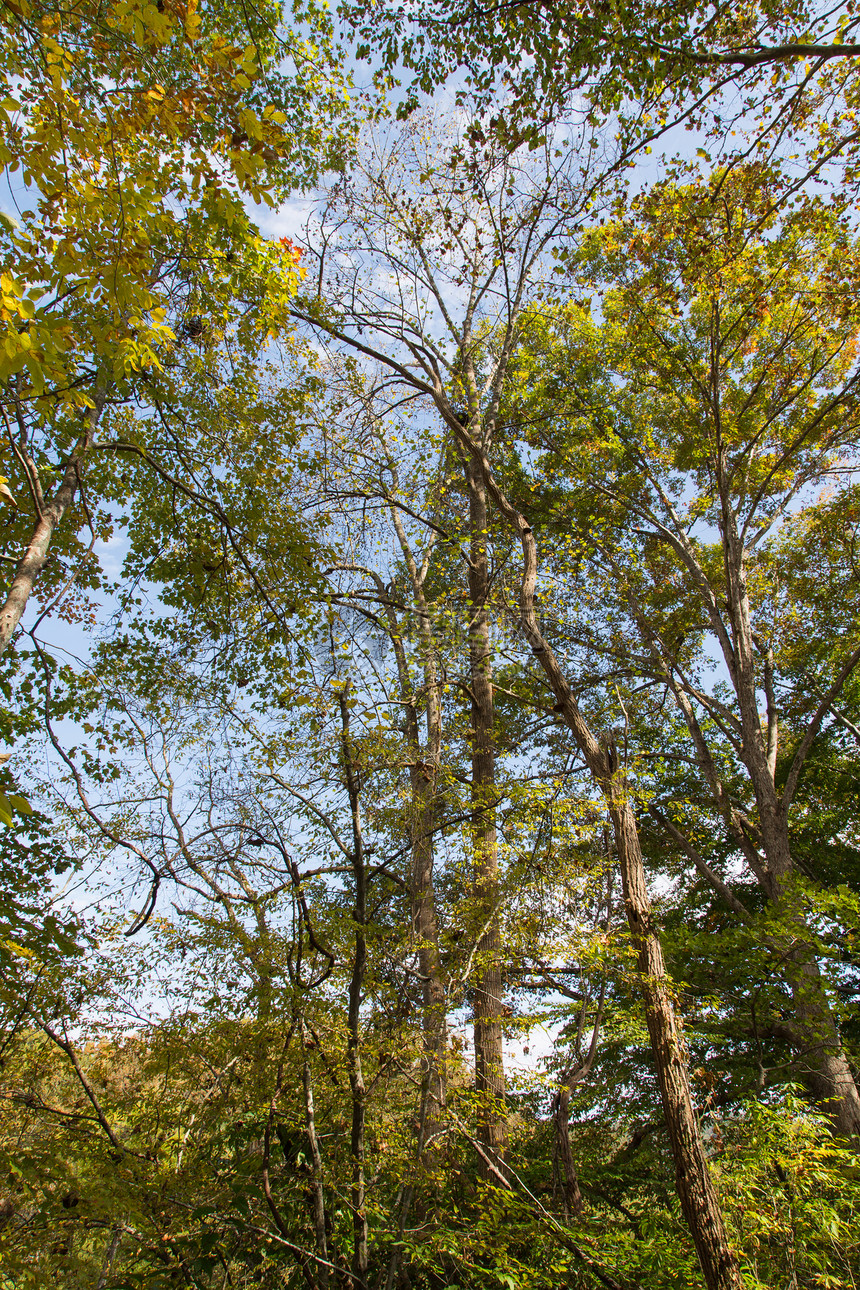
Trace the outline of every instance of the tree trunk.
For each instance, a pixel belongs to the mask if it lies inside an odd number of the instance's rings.
[[[312,1217],[317,1255],[320,1261],[316,1272],[321,1290],[327,1290],[329,1282],[325,1197],[323,1183],[323,1167],[315,1121],[315,1114],[310,1065],[305,1051],[303,1058],[303,1086],[305,1105],[305,1126],[311,1158],[311,1180],[309,1185]],[[303,1046],[306,1050],[309,1040],[304,1023],[302,1023]]]
[[[394,605],[387,602],[389,629],[396,656],[401,698],[405,708],[405,735],[410,754],[411,807],[409,825],[411,844],[411,868],[409,884],[413,933],[418,943],[418,960],[421,979],[423,1068],[418,1140],[419,1156],[426,1142],[433,1140],[443,1127],[446,1096],[446,993],[441,960],[433,874],[437,781],[441,752],[442,728],[441,697],[433,631],[424,586],[432,542],[419,569],[396,506],[391,508],[391,517],[409,573],[422,650],[426,712],[426,749],[422,749],[417,705]]]
[[[848,1140],[860,1141],[860,1095],[829,1007],[819,968],[810,948],[805,948],[792,954],[786,966],[796,1010],[793,1031],[796,1037],[797,1063],[799,1072],[814,1099],[828,1116],[837,1135]]]
[[[0,654],[4,653],[24,613],[32,592],[45,564],[53,535],[71,504],[80,482],[79,474],[82,462],[92,442],[108,393],[108,383],[99,377],[94,390],[94,406],[86,411],[84,429],[77,447],[65,466],[62,476],[53,493],[47,498],[42,496],[37,474],[34,467],[31,481],[35,490],[35,504],[38,508],[35,524],[27,547],[17,566],[0,612]]]
[[[502,1026],[502,990],[500,966],[500,935],[498,913],[498,856],[495,809],[494,707],[488,611],[489,577],[487,550],[487,511],[486,488],[479,460],[472,457],[466,463],[470,513],[469,626],[471,708],[471,832],[473,852],[475,917],[477,944],[474,995],[474,1034],[476,1085],[479,1109],[479,1141],[494,1161],[502,1158],[507,1142]]]
[[[351,856],[355,896],[353,915],[354,933],[353,961],[348,994],[348,1044],[347,1060],[352,1100],[352,1118],[350,1140],[352,1167],[351,1201],[353,1237],[352,1282],[360,1290],[367,1286],[368,1258],[368,1226],[366,1210],[365,1165],[365,1138],[367,1093],[361,1058],[360,1008],[367,961],[367,876],[359,798],[359,783],[355,768],[349,734],[349,711],[345,695],[342,691],[338,698],[341,716],[343,762],[351,816],[353,848]]]
[[[446,1097],[445,1053],[446,1041],[446,993],[443,981],[433,883],[434,852],[432,831],[435,817],[436,767],[418,758],[411,771],[412,811],[411,819],[412,853],[411,893],[413,926],[418,943],[418,962],[421,975],[423,1068],[422,1075],[422,1104],[419,1131],[419,1151],[437,1136],[443,1126]]]
[[[788,849],[789,841],[786,827],[784,845],[778,847],[777,855],[784,858],[783,863],[773,864],[774,848],[763,843],[768,865],[765,876],[767,892],[784,930],[779,933],[787,942],[784,954],[785,973],[792,992],[795,1011],[791,1026],[797,1058],[798,1071],[812,1097],[830,1119],[835,1133],[848,1140],[860,1141],[860,1095],[831,1011],[809,930],[804,920],[793,880],[795,873]]]
[[[563,1179],[564,1212],[566,1217],[582,1214],[583,1202],[570,1142],[569,1117],[570,1098],[574,1087],[587,1078],[593,1066],[603,1017],[606,983],[604,978],[599,994],[588,1052],[584,1058],[581,1052],[581,1041],[587,1017],[587,1004],[584,1000],[579,1018],[576,1046],[577,1060],[565,1069],[553,1106],[556,1144],[556,1155],[562,1166]],[[608,931],[611,915],[611,896],[607,902],[606,930]],[[607,840],[608,831],[605,827],[603,835]]]
[[[537,547],[532,526],[506,496],[493,475],[488,461],[454,414],[443,407],[448,425],[480,462],[485,485],[495,505],[520,539],[523,557],[520,597],[520,624],[534,654],[543,669],[563,715],[593,777],[605,797],[613,825],[628,922],[637,957],[637,966],[668,1134],[675,1164],[677,1192],[695,1245],[708,1290],[742,1290],[742,1280],[735,1255],[729,1246],[719,1203],[711,1179],[690,1093],[682,1033],[674,1009],[657,930],[652,917],[636,821],[613,746],[599,744],[576,704],[569,682],[539,626],[535,606],[537,575]]]
[[[583,1201],[573,1157],[570,1140],[569,1121],[569,1108],[571,1091],[569,1085],[563,1084],[558,1091],[554,1108],[554,1121],[557,1156],[561,1164],[564,1217],[579,1216],[583,1210]]]
[[[709,1290],[736,1290],[742,1283],[735,1256],[729,1245],[718,1200],[710,1174],[691,1095],[685,1042],[673,1005],[659,937],[647,891],[637,826],[614,745],[606,744],[605,753],[609,775],[605,782],[619,861],[627,919],[637,957],[637,967],[666,1124],[675,1166],[676,1188]]]
[[[124,1228],[122,1223],[117,1223],[113,1229],[101,1272],[95,1290],[104,1290],[111,1275],[113,1265],[122,1237]]]
[[[776,785],[779,715],[773,681],[774,667],[772,650],[764,651],[763,687],[767,698],[767,729],[765,737],[758,705],[759,679],[747,584],[746,550],[740,538],[721,473],[723,500],[722,534],[731,631],[720,634],[724,654],[738,702],[741,721],[741,755],[748,772],[757,808],[759,843],[765,863],[752,866],[785,929],[783,959],[795,1006],[794,1029],[800,1072],[813,1098],[820,1104],[840,1136],[860,1142],[860,1093],[843,1049],[819,969],[813,937],[803,915],[795,887],[796,868],[791,854],[789,811],[805,757],[827,708],[820,705],[794,758],[781,794]],[[840,674],[844,678],[853,670],[857,655],[850,656]]]

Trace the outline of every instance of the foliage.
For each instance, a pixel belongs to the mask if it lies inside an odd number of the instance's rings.
[[[506,9],[489,38],[476,10],[442,3],[406,11],[343,9],[392,74],[399,58],[426,88],[467,63],[458,112],[366,127],[358,142],[343,49],[326,8],[121,2],[59,10],[18,0],[2,9],[4,160],[22,211],[2,223],[3,562],[8,571],[0,732],[15,754],[0,783],[0,1287],[419,1290],[644,1290],[822,1290],[853,1286],[859,1276],[856,1097],[858,1040],[857,611],[858,248],[849,195],[854,18],[787,9]],[[701,132],[739,131],[722,162],[691,155],[627,190],[616,180],[638,147],[684,116]],[[301,242],[261,236],[254,210],[326,181]],[[848,166],[829,202],[796,187],[828,157]],[[715,1185],[710,1209],[690,1207],[688,1159]],[[775,122],[797,155],[762,154]],[[747,96],[719,124],[727,85]],[[816,61],[806,81],[794,73],[804,44]]]

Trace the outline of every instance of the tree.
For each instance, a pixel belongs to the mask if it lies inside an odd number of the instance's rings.
[[[526,138],[538,146],[551,122],[577,102],[592,127],[612,125],[622,143],[617,163],[622,168],[680,125],[699,130],[730,165],[748,158],[752,151],[787,157],[797,164],[792,191],[835,167],[853,192],[857,136],[854,119],[857,90],[857,20],[849,4],[822,11],[798,2],[768,7],[753,3],[721,10],[689,0],[667,6],[619,6],[609,12],[599,3],[551,8],[529,2],[501,11],[476,0],[440,0],[432,5],[388,11],[369,22],[364,6],[347,2],[341,6],[359,40],[359,57],[379,56],[391,76],[405,67],[413,76],[400,111],[414,111],[419,95],[451,80],[462,102],[470,103],[499,138],[514,145]]]
[[[635,206],[637,216],[595,239],[595,254],[620,286],[604,300],[605,324],[593,330],[587,320],[568,331],[573,349],[624,380],[589,379],[580,365],[575,391],[562,394],[551,415],[566,404],[576,427],[557,458],[563,440],[538,428],[535,438],[547,448],[555,476],[584,469],[583,517],[593,558],[624,624],[630,624],[646,654],[639,671],[674,700],[688,730],[690,752],[728,836],[770,901],[782,931],[775,941],[796,1001],[795,1035],[806,1080],[842,1135],[856,1137],[860,1116],[856,1087],[830,1011],[811,932],[804,929],[791,850],[792,804],[807,756],[860,657],[850,627],[812,680],[813,702],[794,688],[791,639],[800,613],[814,622],[815,605],[793,598],[791,573],[779,585],[767,543],[813,489],[848,468],[855,434],[855,315],[849,280],[854,253],[848,230],[829,211],[760,222],[768,201],[768,174],[753,170],[727,180],[720,201],[710,203],[700,188],[657,190]],[[654,817],[739,917],[750,914],[665,811],[657,786],[650,808]],[[790,759],[779,762],[782,713],[792,726]],[[713,675],[709,639],[724,661],[728,692]]]
[[[116,10],[62,17],[100,71],[62,64],[98,139],[56,201],[86,208],[85,177],[104,179],[103,250],[119,266],[118,202],[134,218],[136,315],[121,313],[122,288],[89,279],[53,305],[73,339],[45,380],[47,344],[7,379],[14,460],[7,526],[27,542],[51,484],[16,517],[27,448],[43,452],[87,417],[92,430],[64,441],[73,485],[45,549],[78,565],[39,573],[48,604],[88,634],[81,660],[20,620],[5,659],[6,739],[16,741],[16,783],[3,771],[0,840],[12,908],[0,998],[0,1283],[20,1284],[358,1287],[657,1290],[849,1280],[857,1254],[853,1143],[827,1137],[826,1120],[783,1080],[795,1070],[837,1122],[851,1067],[851,996],[856,987],[856,738],[855,245],[841,202],[785,204],[798,172],[760,164],[706,171],[691,159],[635,200],[605,182],[663,122],[640,114],[700,87],[701,129],[715,127],[712,64],[683,51],[698,10],[639,16],[647,52],[624,81],[636,34],[580,9],[570,60],[559,29],[553,76],[539,13],[521,5],[503,25],[504,58],[533,36],[538,54],[500,104],[478,94],[442,131],[429,116],[365,134],[353,168],[324,192],[302,248],[261,241],[239,206],[243,183],[277,199],[302,169],[277,152],[273,92],[300,106],[311,63],[278,81],[279,34],[259,32],[262,55],[212,88],[225,23],[254,34],[260,16],[142,12],[135,90],[155,92],[151,133],[119,138]],[[175,127],[155,107],[199,78],[224,108]],[[803,85],[792,99],[777,85],[772,117],[800,135],[819,109]],[[113,587],[85,548],[114,525],[126,542]],[[572,67],[588,95],[550,123],[523,120],[527,102],[552,115],[569,93]],[[716,14],[709,29],[723,54],[751,42]],[[77,871],[65,897],[51,886],[51,870],[71,860]],[[600,149],[612,113],[621,125],[620,149]],[[164,164],[142,196],[142,158]],[[247,144],[254,173],[226,160]],[[295,135],[320,145],[306,116]],[[626,82],[643,102],[612,98]]]
[[[532,281],[537,277],[546,245],[566,228],[575,205],[561,169],[547,152],[539,167],[503,150],[489,162],[472,152],[471,193],[447,164],[429,158],[418,163],[426,186],[421,198],[398,195],[396,153],[371,173],[368,199],[352,198],[350,210],[357,245],[345,239],[339,319],[311,304],[296,309],[296,315],[337,342],[377,361],[389,373],[382,400],[419,395],[428,401],[461,445],[467,460],[478,464],[488,498],[522,545],[519,623],[606,804],[611,820],[652,1045],[675,1163],[678,1192],[709,1287],[740,1286],[737,1262],[728,1241],[694,1113],[682,1039],[646,886],[638,832],[625,765],[611,737],[596,738],[574,700],[571,682],[539,626],[535,606],[537,547],[532,523],[510,499],[487,454],[497,420]],[[396,267],[401,305],[392,311],[388,299],[378,305],[374,278],[365,285],[356,270],[368,259],[391,274]],[[494,311],[483,319],[483,334],[494,337],[482,371],[478,308]],[[445,291],[461,286],[468,290],[462,321]],[[374,345],[360,337],[370,327],[379,338]],[[431,257],[431,230],[442,245]],[[441,318],[440,339],[434,337],[433,317]],[[467,400],[481,399],[480,419]],[[328,238],[325,250],[330,262],[336,253]],[[510,206],[511,195],[520,195],[520,206]],[[514,178],[521,164],[525,173],[517,184]]]
[[[111,532],[114,517],[130,498],[121,478],[105,476],[97,465],[100,427],[111,409],[150,405],[166,368],[181,363],[183,348],[212,345],[228,330],[257,353],[284,323],[283,305],[298,280],[293,248],[261,241],[243,206],[244,198],[270,203],[335,159],[346,135],[337,133],[342,105],[341,83],[324,14],[316,14],[304,39],[281,28],[277,5],[269,11],[190,6],[80,5],[67,11],[39,4],[3,8],[4,166],[33,207],[2,221],[2,404],[6,441],[7,562],[13,566],[0,616],[0,648],[7,648],[38,580],[49,602],[71,578],[94,585],[93,545]],[[48,554],[60,526],[66,529],[51,565]]]

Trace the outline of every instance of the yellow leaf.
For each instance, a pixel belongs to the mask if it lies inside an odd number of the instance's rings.
[[[11,940],[3,940],[3,947],[16,956],[31,959],[35,957],[34,952],[28,948],[21,945]]]

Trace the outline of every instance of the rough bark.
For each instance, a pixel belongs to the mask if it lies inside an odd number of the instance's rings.
[[[647,890],[636,821],[613,744],[605,744],[608,777],[604,780],[619,860],[626,913],[637,960],[637,967],[666,1124],[675,1166],[676,1189],[693,1238],[706,1283],[711,1290],[728,1290],[743,1285],[735,1256],[729,1244],[718,1199],[710,1175],[689,1086],[687,1055],[682,1032],[673,1004],[661,946]]]
[[[498,850],[495,811],[495,769],[494,708],[488,604],[490,590],[487,550],[487,507],[486,486],[479,461],[472,457],[466,463],[470,518],[469,629],[471,712],[471,837],[473,852],[475,917],[477,941],[474,993],[474,1035],[476,1086],[479,1102],[479,1139],[493,1160],[503,1157],[507,1140],[506,1118],[503,1111],[505,1092],[502,1025],[502,993],[498,907]]]

